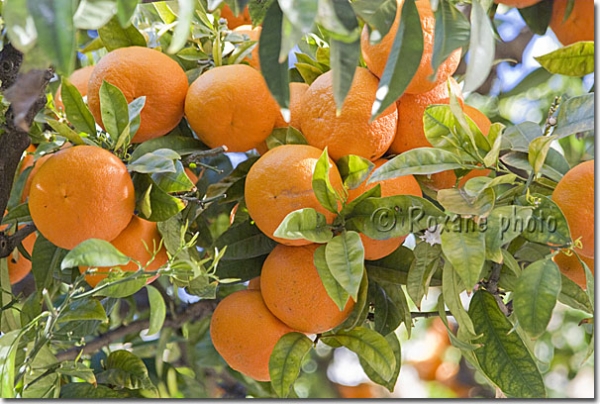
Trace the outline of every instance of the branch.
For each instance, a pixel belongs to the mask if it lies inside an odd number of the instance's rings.
[[[411,316],[413,319],[416,318],[427,318],[436,317],[440,316],[440,314],[437,310],[433,312],[411,312]],[[452,314],[450,311],[446,311],[446,316],[452,316]]]
[[[83,355],[89,355],[114,342],[119,340],[132,333],[138,333],[145,329],[149,328],[149,319],[135,321],[124,326],[111,330],[86,344],[84,347],[76,347],[60,352],[56,356],[58,361],[74,360],[82,352]],[[163,328],[179,328],[186,322],[192,320],[198,320],[205,317],[214,311],[217,301],[215,300],[202,300],[189,306],[180,314],[168,317],[164,323]]]
[[[203,158],[207,157],[214,156],[227,152],[227,147],[223,145],[223,146],[218,147],[211,149],[199,151],[191,154],[181,159],[184,165],[188,165],[193,162],[197,163]]]
[[[30,224],[26,226],[19,229],[12,235],[8,235],[4,232],[0,232],[0,257],[5,257],[9,256],[12,252],[25,238],[36,230],[35,224]]]

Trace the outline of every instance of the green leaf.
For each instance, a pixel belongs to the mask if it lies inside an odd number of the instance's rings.
[[[154,386],[148,374],[148,371],[143,361],[137,355],[125,350],[117,350],[110,353],[105,363],[105,370],[97,375],[98,382],[104,384],[110,384],[118,388],[139,389],[153,389]]]
[[[53,273],[60,271],[61,263],[69,251],[59,248],[46,239],[42,234],[38,234],[32,253],[32,272],[34,277],[37,290],[49,289],[53,281]]]
[[[373,105],[371,113],[371,119],[374,119],[397,100],[404,92],[410,83],[417,71],[422,57],[424,44],[421,22],[415,2],[409,1],[403,4],[400,19],[399,27],[393,42],[391,50],[376,93],[376,99]]]
[[[262,73],[267,83],[269,89],[281,108],[285,109],[289,109],[289,89],[288,58],[281,62],[279,59],[280,50],[282,45],[282,25],[284,16],[278,2],[274,1],[269,8],[263,22],[262,33],[259,39],[259,56]]]
[[[117,11],[114,0],[81,0],[73,18],[75,27],[79,29],[88,30],[98,30],[110,21]]]
[[[326,245],[325,253],[327,265],[333,276],[339,283],[350,295],[355,302],[358,297],[358,293],[364,271],[364,249],[359,234],[353,231],[345,231],[331,239]]]
[[[327,344],[340,344],[357,354],[360,359],[371,367],[375,373],[385,380],[390,380],[394,374],[396,363],[395,354],[387,340],[381,334],[369,329],[360,326],[348,331],[339,330],[334,334],[324,334],[320,340]]]
[[[384,336],[394,332],[404,320],[409,336],[412,325],[412,321],[407,299],[400,285],[387,282],[377,282],[371,281],[369,284],[369,300],[373,303],[375,311],[374,314],[374,330]]]
[[[522,196],[517,199],[517,203],[523,206],[534,208],[532,217],[527,223],[523,223],[520,229],[524,238],[530,241],[558,248],[568,248],[572,242],[568,225],[566,220],[560,209],[549,197],[539,194],[531,194],[529,200],[526,196]],[[519,223],[514,224],[519,226]]]
[[[99,36],[107,50],[110,51],[123,47],[138,46],[146,47],[147,46],[145,38],[137,28],[132,24],[125,28],[121,27],[117,17],[113,17],[110,21],[100,28],[98,30]]]
[[[502,99],[519,95],[524,93],[530,89],[535,88],[547,82],[550,78],[555,77],[545,69],[541,67],[539,67],[527,75],[514,87],[510,90],[504,93],[500,93],[498,97]],[[515,126],[526,124],[534,125],[533,122],[522,122],[524,123]]]
[[[192,189],[195,185],[189,178],[180,160],[172,160],[175,167],[175,172],[165,171],[154,172],[150,174],[150,176],[155,185],[165,192],[170,193],[175,193],[188,191]],[[165,161],[166,165],[170,165]]]
[[[369,197],[357,204],[352,211],[346,218],[346,230],[356,230],[374,239],[381,240],[402,236],[421,231],[443,222],[447,215],[426,199],[409,195],[399,195],[389,197],[377,198]]]
[[[380,42],[383,37],[387,35],[393,23],[397,13],[397,0],[354,0],[351,4],[357,16],[358,16],[368,24],[370,28],[369,42],[373,44]]]
[[[485,233],[462,228],[457,231],[445,225],[441,233],[442,251],[448,260],[456,270],[459,276],[463,282],[468,292],[471,292],[476,284],[480,280],[485,260]]]
[[[318,7],[317,21],[320,25],[321,30],[325,31],[331,40],[337,40],[349,43],[358,40],[360,36],[360,31],[358,22],[354,12],[349,2],[337,0],[319,0]]]
[[[546,157],[546,162],[541,168],[540,173],[545,176],[556,182],[560,181],[564,174],[562,173],[563,169],[569,167],[564,156],[554,149],[550,148]],[[510,152],[505,154],[501,158],[502,162],[509,166],[525,171],[529,175],[534,171],[533,170],[528,160],[528,154],[520,152]]]
[[[454,267],[448,262],[446,262],[442,272],[443,276],[442,289],[443,299],[455,320],[461,328],[465,329],[468,333],[474,337],[476,336],[472,321],[464,307],[460,298],[460,294],[465,288],[463,283]]]
[[[458,188],[451,188],[438,190],[438,202],[445,208],[447,212],[451,212],[460,215],[487,216],[494,207],[495,193],[491,188],[486,189],[478,195],[474,197],[470,196],[464,189]]]
[[[81,95],[77,89],[67,78],[63,78],[61,82],[61,93],[62,101],[64,105],[67,118],[77,131],[87,133],[92,135],[96,134],[96,126],[94,118],[89,109],[85,104]]]
[[[181,156],[187,155],[206,149],[206,147],[197,139],[172,134],[145,141],[137,146],[131,155],[130,160],[131,162],[135,161],[144,155],[160,149],[169,149]]]
[[[560,293],[558,296],[558,301],[570,307],[590,314],[594,314],[594,309],[587,294],[583,291],[581,287],[563,274],[561,274],[561,288]]]
[[[99,239],[89,239],[82,242],[72,249],[63,259],[61,265],[61,269],[63,269],[80,266],[108,267],[127,264],[131,259],[115,248],[110,242]]]
[[[594,93],[587,94],[570,98],[561,104],[557,116],[557,124],[552,134],[558,137],[559,139],[572,134],[594,130],[595,109],[594,106]]]
[[[365,262],[365,267],[370,279],[379,283],[387,282],[395,284],[406,284],[407,276],[409,270],[415,258],[413,251],[403,246],[401,246],[389,255],[378,260]],[[442,283],[438,280],[436,284],[438,286]]]
[[[350,314],[343,323],[339,325],[336,329],[340,329],[349,330],[364,323],[367,318],[369,311],[369,301],[368,297],[369,287],[369,281],[367,276],[363,276],[359,290],[358,297],[357,301],[355,302],[354,307]]]
[[[136,10],[138,4],[141,0],[117,0],[117,17],[121,26],[125,27],[129,26],[131,20]]]
[[[87,383],[96,384],[96,379],[93,370],[80,362],[66,361],[61,363],[59,367],[56,369],[56,373],[65,376],[76,377],[83,380]]]
[[[270,253],[277,243],[262,233],[256,225],[247,220],[237,225],[229,227],[215,242],[213,248],[217,248],[220,251],[226,247],[226,251],[222,259],[225,260],[245,260],[261,256]]]
[[[269,361],[269,371],[271,379],[271,384],[278,397],[287,398],[294,383],[300,373],[303,359],[311,349],[313,345],[312,341],[305,335],[297,332],[293,332],[283,335],[276,344],[271,354]]]
[[[20,329],[4,333],[0,338],[0,397],[5,398],[16,398],[15,383],[14,384],[15,377],[17,348],[22,335]]]
[[[326,260],[326,246],[322,245],[315,250],[314,257],[314,264],[325,288],[328,294],[340,310],[343,311],[348,301],[349,297],[348,293],[333,276]]]
[[[543,132],[539,125],[532,122],[524,122],[517,125],[509,126],[502,136],[509,141],[511,145],[510,149],[514,151],[525,152],[525,153],[529,152],[529,145],[532,140],[543,136]]]
[[[553,141],[557,139],[556,136],[544,136],[535,139],[529,143],[529,154],[528,156],[529,162],[533,169],[535,174],[538,174],[541,170],[544,164],[551,145]]]
[[[535,58],[545,69],[554,74],[559,74],[577,77],[581,77],[594,72],[594,41],[581,41],[559,49],[549,53]]]
[[[263,255],[261,256],[247,259],[233,260],[221,260],[216,269],[216,276],[221,279],[232,278],[237,278],[241,281],[246,281],[251,279],[260,275],[262,267],[267,255]]]
[[[407,290],[408,294],[420,311],[422,299],[427,293],[432,276],[440,266],[441,248],[440,244],[431,245],[425,242],[416,245],[414,250],[415,259],[410,267],[407,278]]]
[[[470,24],[464,15],[452,5],[444,1],[440,1],[436,11],[434,12],[435,18],[434,44],[431,64],[435,73],[440,65],[451,55],[454,50],[467,46],[469,44]]]
[[[293,240],[299,240],[304,239],[316,243],[325,243],[332,239],[333,235],[331,226],[327,224],[325,215],[311,208],[305,208],[289,213],[275,231],[273,236],[281,238]]]
[[[513,296],[513,305],[514,311],[518,318],[521,326],[531,338],[535,339],[541,336],[545,331],[549,322],[559,294],[561,289],[561,274],[557,265],[550,259],[534,262],[524,269],[517,281]]]
[[[493,65],[494,59],[495,49],[494,30],[491,22],[485,11],[480,3],[476,1],[472,3],[471,15],[470,16],[471,28],[469,48],[469,55],[463,92],[475,91],[486,79]]]
[[[483,334],[478,341],[484,346],[475,350],[475,355],[481,368],[488,378],[502,390],[508,397],[521,398],[546,398],[546,391],[543,380],[534,359],[524,343],[516,332],[510,332],[514,327],[501,311],[493,295],[487,291],[479,290],[473,296],[470,303],[469,314],[472,320],[477,334]]]
[[[301,32],[305,34],[310,32],[314,24],[318,9],[318,0],[283,0],[279,2],[282,12],[292,25],[299,28]]]
[[[440,294],[438,298],[438,312],[441,320],[446,328],[448,336],[452,345],[461,350],[462,355],[477,369],[480,370],[473,352],[473,350],[480,346],[471,344],[472,334],[464,328],[459,326],[455,336],[454,332],[449,325],[445,308],[444,294]]]
[[[114,398],[118,399],[131,398],[143,398],[136,390],[124,389],[114,390],[104,385],[95,385],[88,383],[75,382],[77,383],[69,383],[61,386],[60,397],[70,399],[68,398],[80,399],[84,398],[89,399],[99,399]]]
[[[150,307],[150,325],[148,330],[147,335],[152,335],[156,334],[160,332],[163,326],[165,320],[166,314],[166,305],[162,296],[160,292],[154,287],[150,285],[146,285]]]
[[[359,61],[361,54],[360,39],[357,39],[353,42],[348,42],[331,39],[330,46],[330,62],[333,79],[333,93],[337,111],[341,112],[344,101],[351,87],[356,69],[355,68]]]
[[[534,34],[543,35],[546,33],[552,14],[552,3],[550,2],[543,1],[528,7],[520,8],[518,10],[523,19]]]
[[[147,277],[139,277],[133,272],[111,272],[108,277],[102,280],[96,287],[97,291],[92,295],[97,296],[103,296],[117,298],[122,298],[130,296],[137,292],[146,285]]]
[[[59,134],[57,135],[64,137],[69,141],[76,145],[83,145],[86,143],[82,139],[77,132],[70,128],[68,124],[51,119],[47,119],[46,121],[51,128]]]
[[[191,32],[190,31],[192,21],[195,11],[195,0],[178,0],[178,8],[177,21],[170,44],[167,50],[167,53],[174,54],[180,51],[185,45]]]
[[[37,33],[37,40],[40,47],[60,74],[68,76],[72,73],[75,67],[76,51],[76,47],[75,28],[73,24],[73,16],[75,12],[74,3],[72,0],[27,0],[27,7],[34,22]]]
[[[327,152],[327,148],[325,148],[315,166],[312,179],[312,188],[319,203],[326,209],[334,213],[338,213],[338,196],[330,181],[330,160]]]
[[[178,160],[180,158],[179,154],[167,148],[162,148],[145,154],[128,164],[127,170],[142,173],[150,173],[167,172],[176,173],[177,171],[174,160]]]
[[[342,209],[340,212],[340,216],[345,217],[349,216],[353,212],[354,208],[360,204],[360,203],[368,198],[381,198],[381,186],[382,185],[378,184],[371,188],[360,195],[350,202],[344,204]]]
[[[370,161],[362,157],[354,155],[348,155],[340,158],[336,163],[337,166],[343,181],[343,184],[350,189],[355,189],[368,177],[375,165]]]
[[[498,263],[503,263],[502,246],[510,242],[521,234],[524,225],[530,221],[533,213],[533,208],[510,205],[499,207],[493,210],[487,218],[486,222],[485,241],[486,258]]]
[[[119,88],[105,81],[104,80],[100,88],[100,98],[102,121],[107,132],[115,138],[118,138],[128,126],[129,122],[128,104],[125,97]]]
[[[158,222],[164,221],[172,217],[184,209],[186,205],[181,199],[173,197],[155,185],[148,175],[139,175],[134,181],[134,183],[138,197],[136,201],[136,207],[139,216],[147,220]]]
[[[416,148],[405,152],[393,158],[374,171],[368,181],[370,183],[407,175],[419,175],[432,174],[448,170],[458,169],[466,167],[454,153],[441,149],[425,147],[423,148]]]
[[[301,132],[294,128],[290,126],[286,128],[275,128],[266,140],[266,143],[269,150],[281,145],[294,144],[300,144],[304,145],[308,144]]]
[[[390,333],[385,336],[385,338],[394,353],[395,361],[395,366],[392,375],[389,379],[383,379],[366,361],[361,358],[359,358],[360,363],[367,376],[374,382],[387,388],[391,393],[394,390],[400,370],[402,362],[401,359],[401,346],[398,337],[395,333]]]
[[[107,321],[107,315],[102,305],[98,300],[90,298],[83,298],[85,299],[76,300],[68,304],[58,319],[58,323],[63,323],[73,321],[81,321],[92,320]]]
[[[34,21],[27,7],[27,0],[7,0],[3,2],[2,13],[3,19],[6,27],[7,35],[10,41],[15,48],[24,53],[28,52],[35,46],[38,34],[35,25]]]

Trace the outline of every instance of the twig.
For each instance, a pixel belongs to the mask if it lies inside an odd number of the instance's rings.
[[[21,242],[25,238],[36,230],[35,225],[31,224],[19,229],[12,235],[8,235],[4,232],[0,232],[0,257],[5,257],[9,256],[12,252]]]
[[[112,343],[121,339],[127,335],[134,333],[138,333],[145,329],[149,328],[149,320],[146,319],[133,322],[125,326],[120,327],[110,331],[89,342],[83,347],[75,347],[59,353],[56,356],[58,361],[74,360],[81,352],[85,355],[89,355]],[[193,319],[196,320],[203,318],[213,312],[217,304],[217,300],[202,300],[189,306],[181,313],[176,316],[170,316],[165,321],[163,327],[174,328],[179,328],[186,322]]]
[[[435,312],[411,312],[411,316],[413,319],[416,318],[428,318],[437,317],[441,314],[437,311],[433,311]],[[450,311],[446,311],[446,316],[452,316],[452,314]]]
[[[202,159],[202,158],[214,156],[227,152],[227,147],[223,145],[219,147],[207,150],[199,151],[186,156],[187,157],[182,158],[182,162],[184,165],[188,165],[191,163],[195,163]]]

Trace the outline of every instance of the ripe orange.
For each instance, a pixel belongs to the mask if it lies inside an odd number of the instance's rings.
[[[587,288],[585,274],[583,267],[578,259],[576,254],[574,253],[569,256],[563,252],[559,252],[553,259],[559,268],[561,272],[574,282],[578,284],[584,290]],[[580,257],[586,264],[592,273],[594,275],[594,259],[580,255]]]
[[[248,7],[246,6],[241,13],[236,17],[233,12],[229,6],[225,4],[221,10],[220,17],[227,20],[227,24],[230,29],[234,29],[242,25],[252,24],[250,16]]]
[[[333,90],[333,75],[330,70],[318,77],[310,86],[301,99],[300,127],[309,144],[321,149],[328,147],[329,154],[334,161],[348,154],[355,154],[373,161],[381,157],[389,147],[393,140],[396,132],[397,118],[397,109],[395,105],[391,105],[374,121],[370,123],[371,109],[374,102],[379,80],[366,69],[358,67],[356,70],[350,90],[341,109],[341,113],[337,116]]]
[[[522,8],[529,7],[540,2],[542,0],[495,0],[493,1],[497,4],[504,4],[508,6],[518,8]]]
[[[74,71],[69,78],[69,80],[77,89],[84,98],[87,95],[89,79],[95,66],[87,66],[81,68]],[[64,105],[62,101],[62,97],[61,92],[62,86],[59,86],[56,93],[55,99],[54,99],[56,108],[60,110],[64,110]]]
[[[581,249],[576,247],[575,251],[579,254],[588,258],[594,258],[594,160],[590,160],[577,165],[569,170],[558,183],[552,195],[553,201],[559,206],[565,217],[568,223],[573,241],[580,238],[583,245]]]
[[[268,256],[263,265],[260,278],[260,287],[265,304],[272,313],[284,323],[296,330],[306,333],[320,333],[330,330],[343,322],[349,315],[353,309],[355,303],[351,297],[342,312],[327,293],[315,266],[313,262],[314,251],[319,247],[318,243],[304,246],[296,247],[277,245]]]
[[[50,153],[44,155],[36,160],[33,164],[33,167],[29,173],[29,175],[26,180],[22,191],[21,198],[21,202],[25,202],[27,200],[31,186],[32,180],[41,167],[48,159],[55,154]]]
[[[321,206],[312,190],[312,178],[314,169],[322,151],[309,145],[282,145],[270,150],[257,160],[248,172],[245,183],[245,201],[250,216],[262,232],[277,242],[288,245],[305,245],[311,243],[306,240],[293,240],[281,239],[273,236],[274,232],[289,213],[302,208],[312,208],[325,215],[328,223],[334,221],[335,215]],[[337,167],[331,162],[329,176],[333,188],[342,193],[342,181]]]
[[[107,81],[122,91],[128,103],[142,96],[146,96],[145,105],[142,110],[140,127],[132,140],[133,143],[138,143],[164,135],[177,126],[183,117],[185,97],[188,89],[188,82],[186,74],[179,64],[165,54],[149,48],[134,46],[113,50],[101,59],[94,69],[90,77],[88,89],[88,104],[96,121],[103,127],[100,105],[99,91],[103,81]]]
[[[432,82],[428,78],[434,73],[431,64],[434,42],[435,18],[429,0],[417,0],[416,3],[422,26],[424,39],[424,46],[423,53],[418,70],[406,89],[406,93],[413,94],[423,93],[431,90],[437,85],[443,82],[455,72],[460,61],[461,55],[461,49],[456,50],[438,67],[436,80]],[[398,6],[396,17],[393,24],[388,33],[378,44],[371,45],[369,41],[368,27],[365,25],[361,37],[361,46],[364,59],[370,71],[377,76],[381,77],[390,53],[394,39],[400,23],[401,10],[405,0],[397,0]]]
[[[567,20],[563,22],[567,7],[568,0],[554,0],[552,16],[549,25],[552,30],[561,43],[566,46],[579,41],[594,41],[594,0],[579,0],[575,1],[571,12]]]
[[[119,251],[146,267],[144,271],[156,271],[167,262],[168,258],[164,245],[159,249],[152,261],[153,253],[161,244],[162,237],[158,231],[156,222],[151,222],[134,215],[127,226],[111,243]],[[94,287],[109,275],[110,267],[100,267],[95,275],[87,275],[85,278],[89,285]],[[136,262],[130,261],[127,265],[120,266],[121,270],[126,271],[134,272],[138,270],[138,266]],[[84,273],[89,267],[80,267],[80,273]],[[148,279],[147,283],[151,283],[157,276]]]
[[[10,285],[13,285],[21,281],[31,272],[32,266],[31,261],[26,258],[16,249],[7,257],[8,261],[8,268]],[[33,232],[23,239],[22,242],[23,246],[30,256],[31,256],[35,242],[37,238],[37,233]],[[0,225],[0,232],[7,230],[8,225]],[[6,216],[7,211],[5,211]]]
[[[212,316],[210,327],[210,335],[215,348],[231,368],[259,381],[270,381],[269,368],[269,359],[274,347],[280,338],[293,330],[278,319],[268,310],[259,291],[251,290],[242,290],[233,293],[224,298],[217,306]]]
[[[273,128],[279,112],[277,104],[271,94],[261,73],[248,65],[238,64],[217,67],[209,70],[200,76],[191,84],[185,100],[185,115],[190,126],[202,141],[211,148],[226,145],[229,152],[244,152],[256,147],[267,138]]]
[[[260,71],[260,65],[259,50],[258,43],[262,29],[261,25],[253,28],[251,25],[242,25],[232,30],[235,32],[243,35],[247,35],[251,41],[256,41],[251,52],[251,54],[244,59],[249,65]]]
[[[290,114],[290,120],[289,124],[285,122],[282,115],[279,114],[275,124],[275,128],[279,128],[291,126],[299,130],[300,130],[300,120],[299,120],[301,113],[301,99],[308,89],[309,85],[305,83],[297,82],[292,82],[289,84],[290,94],[289,106]]]
[[[381,196],[385,197],[397,195],[405,195],[422,196],[421,188],[415,178],[411,175],[407,175],[373,183],[367,186],[367,179],[356,188],[348,191],[348,202],[351,202],[363,193],[379,184],[381,185]],[[405,236],[390,238],[386,240],[375,240],[361,233],[360,236],[364,247],[365,257],[366,260],[374,260],[382,258],[390,254],[394,251],[402,244],[406,237]],[[386,162],[386,158],[375,161],[375,166],[374,170],[378,168]]]
[[[111,153],[99,147],[85,145],[68,148],[56,153],[43,164],[32,180],[29,198],[29,207],[32,219],[39,232],[55,245],[62,248],[71,249],[84,240],[91,238],[97,238],[110,241],[117,237],[130,221],[135,207],[134,185],[124,163]]]
[[[249,280],[247,288],[249,290],[260,290],[260,276],[258,276],[256,277]]]
[[[33,165],[34,159],[34,153],[37,147],[33,144],[30,144],[25,151],[19,165],[19,169],[18,171],[20,175],[24,170]]]

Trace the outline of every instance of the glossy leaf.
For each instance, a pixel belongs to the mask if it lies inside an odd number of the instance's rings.
[[[60,271],[61,264],[68,251],[60,248],[56,246],[46,239],[42,234],[38,234],[32,254],[32,271],[35,281],[36,288],[39,290],[48,289],[52,284],[54,273]]]
[[[518,318],[521,326],[531,337],[535,339],[541,336],[545,331],[551,318],[557,299],[561,289],[561,274],[557,265],[550,258],[542,261],[537,261],[525,268],[517,281],[513,296],[513,305],[514,311]]]
[[[459,229],[465,231],[455,231],[446,227],[441,233],[442,249],[445,256],[455,269],[463,282],[468,292],[471,292],[476,284],[480,280],[485,260],[485,233],[478,231],[468,231],[465,229]]]
[[[92,30],[97,30],[107,24],[116,13],[117,11],[114,0],[82,0],[79,4],[73,18],[75,27],[79,29]]]
[[[151,389],[155,387],[149,377],[147,368],[143,361],[136,355],[126,350],[117,350],[110,353],[105,363],[105,370],[97,375],[98,382],[100,383],[113,385],[118,388],[139,389]]]
[[[370,279],[371,279],[379,283],[387,282],[395,284],[406,284],[407,276],[409,270],[415,258],[413,251],[403,246],[401,246],[389,255],[378,260],[365,262],[366,269]],[[440,285],[439,281],[436,285]]]
[[[129,122],[128,102],[119,88],[105,81],[104,80],[100,88],[100,103],[101,107],[102,121],[107,132],[114,137],[117,138],[128,128]]]
[[[452,5],[445,1],[440,1],[436,11],[434,12],[435,18],[434,47],[431,61],[434,72],[437,72],[438,67],[451,55],[454,50],[467,46],[469,44],[470,24],[464,15]]]
[[[344,101],[351,87],[356,69],[354,67],[358,64],[361,54],[360,40],[358,38],[353,42],[348,42],[331,39],[330,46],[330,62],[333,79],[333,93],[337,111],[341,112]]]
[[[387,388],[392,393],[394,389],[400,372],[402,362],[401,355],[401,346],[398,337],[395,333],[390,333],[385,336],[385,338],[394,353],[395,361],[395,367],[393,370],[392,376],[388,379],[383,378],[364,360],[360,358],[359,359],[361,366],[369,378],[374,382]]]
[[[96,125],[93,116],[88,108],[85,104],[81,95],[77,89],[67,78],[63,78],[61,82],[61,97],[64,105],[66,114],[69,121],[77,131],[87,133],[92,135],[96,134]]]
[[[325,148],[315,166],[312,179],[312,188],[317,199],[324,208],[334,213],[338,213],[338,198],[336,192],[331,183],[329,171],[330,171],[330,160],[327,152],[327,148]]]
[[[417,71],[422,57],[424,44],[420,17],[415,3],[411,1],[403,2],[400,19],[400,23],[389,54],[376,94],[376,99],[373,105],[371,113],[371,119],[374,119],[396,101],[404,92],[410,83]]]
[[[495,50],[494,30],[488,16],[480,3],[476,0],[472,5],[470,20],[471,24],[471,29],[469,47],[469,55],[463,91],[466,92],[476,90],[486,79],[493,65]]]
[[[20,330],[13,330],[3,334],[0,338],[0,397],[4,398],[4,399],[16,397],[15,386],[14,382],[15,378],[16,362],[17,348],[22,335]]]
[[[189,191],[196,185],[189,178],[180,160],[173,160],[175,168],[175,172],[165,171],[154,172],[150,174],[150,177],[156,186],[167,193],[175,193]],[[165,164],[168,165],[170,170],[170,164]]]
[[[481,368],[488,378],[500,388],[508,397],[521,398],[546,398],[546,391],[542,377],[534,359],[524,343],[516,332],[510,332],[514,327],[501,311],[493,295],[487,291],[479,290],[472,297],[469,308],[469,314],[473,322],[476,333],[483,335],[476,341],[484,346],[474,351]]]
[[[556,138],[556,136],[545,136],[534,139],[530,142],[529,147],[529,154],[528,156],[529,162],[533,169],[535,174],[538,174],[541,170],[544,164],[552,143]]]
[[[552,3],[550,2],[543,1],[528,7],[519,8],[518,10],[523,19],[534,34],[543,35],[546,33],[552,14]]]
[[[66,361],[61,363],[56,372],[61,375],[66,376],[76,377],[83,380],[87,383],[96,384],[96,379],[94,374],[93,369],[80,362]]]
[[[549,53],[535,58],[545,69],[554,74],[559,74],[577,77],[581,77],[594,72],[594,41],[582,41],[556,50]]]
[[[277,128],[273,130],[273,131],[266,140],[266,143],[269,150],[281,145],[294,144],[308,144],[301,132],[294,128],[290,126],[286,128]]]
[[[385,380],[389,380],[393,377],[396,364],[394,352],[386,339],[378,333],[365,327],[357,327],[349,331],[340,330],[332,335],[324,334],[321,339],[325,343],[329,344],[330,341],[341,345],[356,353],[360,359],[369,365],[375,373]]]
[[[271,384],[278,397],[287,398],[294,383],[300,373],[303,359],[311,349],[313,345],[312,341],[305,335],[297,332],[292,332],[281,337],[275,346],[271,354],[269,361],[269,371],[271,379]]]
[[[68,124],[58,121],[51,119],[47,119],[46,121],[51,128],[56,131],[58,135],[63,137],[72,143],[76,145],[81,145],[85,144],[81,137],[74,130],[70,128]]]
[[[139,30],[132,24],[126,28],[122,28],[117,18],[113,17],[110,21],[100,28],[98,30],[98,34],[107,50],[111,51],[119,48],[133,46],[139,46],[146,47],[146,40]]]
[[[511,150],[516,151],[525,152],[525,153],[529,152],[529,145],[532,140],[544,136],[540,126],[532,122],[524,122],[513,126],[509,126],[502,136],[511,143]]]
[[[387,35],[393,23],[397,13],[397,0],[354,0],[351,4],[357,16],[358,16],[368,24],[370,28],[369,40],[373,44],[380,42],[382,38]]]
[[[326,245],[325,253],[326,261],[332,275],[338,282],[349,294],[356,302],[360,285],[364,272],[364,249],[359,234],[353,231],[345,231],[331,239]]]
[[[22,52],[26,52],[30,50],[35,46],[38,34],[35,25],[34,21],[27,8],[27,0],[6,0],[3,4],[2,13],[6,28],[7,36],[14,47]]]
[[[278,227],[273,234],[276,237],[293,240],[298,240],[302,239],[309,240],[315,243],[325,243],[332,239],[333,235],[331,226],[327,224],[325,215],[311,208],[306,208],[291,212],[286,216],[282,222]]]
[[[557,124],[552,134],[560,138],[576,133],[584,132],[594,130],[594,93],[587,94],[570,98],[561,104],[557,116]]]
[[[150,308],[150,323],[147,335],[152,335],[156,334],[160,332],[163,326],[166,316],[166,305],[164,301],[163,297],[159,291],[154,287],[150,285],[145,285],[148,293],[148,297]]]
[[[115,248],[111,243],[104,240],[96,239],[89,239],[82,242],[72,249],[63,259],[61,265],[61,269],[80,266],[108,267],[127,264],[131,259]]]
[[[502,246],[512,241],[521,234],[526,223],[531,220],[533,212],[533,208],[510,205],[499,207],[493,210],[487,218],[486,222],[485,243],[486,258],[498,263],[503,263]]]
[[[487,216],[494,207],[495,195],[493,189],[487,188],[478,195],[472,198],[464,189],[458,188],[450,188],[438,190],[438,202],[445,208],[447,212],[451,212],[460,215]]]
[[[128,170],[140,173],[146,173],[169,172],[175,173],[177,170],[174,161],[180,158],[179,154],[167,148],[162,148],[143,155],[127,165]]]
[[[59,323],[63,323],[73,321],[79,321],[94,320],[103,321],[107,320],[107,315],[103,306],[98,300],[91,298],[85,298],[74,301],[68,305],[61,314],[58,320]]]
[[[76,47],[75,28],[73,24],[73,16],[75,12],[74,3],[72,0],[27,0],[27,8],[34,22],[37,33],[37,40],[40,48],[48,57],[59,73],[68,76],[72,73],[75,67]]]
[[[441,149],[424,147],[426,148],[416,148],[405,152],[393,158],[375,170],[369,179],[368,183],[379,181],[411,174],[418,175],[432,174],[448,170],[464,168],[463,164],[460,160],[454,153]]]
[[[374,317],[374,330],[385,336],[394,332],[407,317],[406,310],[410,311],[406,297],[400,285],[386,282],[377,282],[371,281],[369,284],[369,297],[375,308]],[[405,325],[410,334],[411,324],[410,319]],[[411,317],[409,312],[408,317]]]
[[[245,221],[240,224],[229,227],[215,242],[213,247],[220,250],[228,248],[222,258],[224,260],[244,260],[261,256],[269,253],[275,247],[277,243],[260,231],[257,226],[249,221]]]
[[[573,308],[590,314],[594,314],[594,309],[587,294],[583,291],[581,287],[563,274],[561,274],[561,288],[560,293],[557,298],[561,303]]]
[[[73,383],[69,383],[61,386],[61,392],[60,397],[63,398],[81,399],[81,397],[85,397],[89,399],[101,399],[114,398],[118,399],[131,398],[143,398],[136,390],[124,389],[115,390],[102,384],[98,385],[94,385],[89,383],[75,382]]]
[[[520,205],[534,208],[531,220],[523,224],[522,233],[523,237],[530,241],[554,247],[568,247],[572,242],[570,235],[568,224],[560,209],[549,197],[539,194],[532,194],[530,198],[535,198],[529,202],[525,196],[518,198],[517,201]]]
[[[420,311],[421,306],[421,300],[427,293],[432,276],[440,266],[441,248],[440,244],[431,245],[424,242],[416,245],[413,251],[415,256],[415,259],[410,267],[407,278],[407,290],[408,294]]]
[[[476,336],[473,324],[469,316],[462,303],[460,296],[461,292],[465,289],[464,285],[454,267],[448,262],[446,262],[443,268],[443,278],[442,287],[443,299],[455,320],[461,328],[463,328],[474,337]]]
[[[326,245],[321,245],[315,251],[313,261],[325,289],[330,297],[342,312],[345,308],[349,298],[349,294],[334,277],[327,263],[326,256]]]
[[[170,54],[174,54],[180,51],[185,45],[190,35],[190,31],[192,20],[194,16],[196,4],[194,0],[178,0],[178,7],[177,24],[173,32],[173,36],[167,52]]]
[[[347,155],[339,159],[336,163],[344,184],[344,185],[350,189],[355,189],[368,177],[375,165],[370,161],[362,157],[355,155]]]

